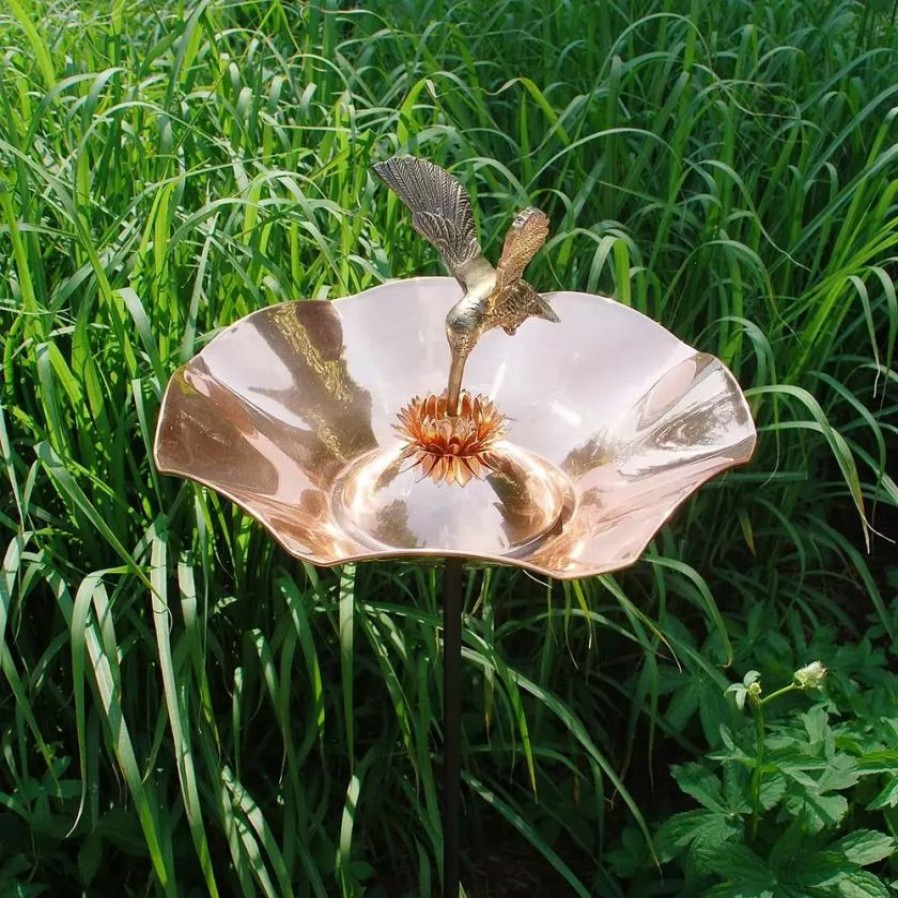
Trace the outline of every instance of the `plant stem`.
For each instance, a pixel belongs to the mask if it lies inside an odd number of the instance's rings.
[[[759,708],[767,704],[775,699],[793,691],[795,691],[800,688],[794,682],[773,692],[764,698],[759,700],[758,706]]]
[[[764,760],[764,726],[763,699],[755,702],[756,747],[755,767],[753,771],[751,787],[752,809],[751,835],[752,839],[756,838],[761,810],[760,790],[761,786],[761,773]],[[773,693],[769,698],[774,696],[778,693]]]
[[[756,761],[751,784],[752,810],[751,837],[756,838],[760,816],[762,811],[760,796],[762,772],[762,768],[764,761],[764,706],[774,700],[800,688],[793,682],[773,692],[764,698],[755,698],[752,702],[755,712],[756,736]]]

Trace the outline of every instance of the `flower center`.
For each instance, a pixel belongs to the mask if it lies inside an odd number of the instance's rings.
[[[457,415],[447,414],[448,398],[446,392],[439,396],[432,394],[415,398],[398,413],[399,424],[394,425],[397,434],[408,444],[402,458],[412,459],[413,465],[420,465],[424,474],[439,483],[454,482],[463,486],[473,478],[481,478],[494,469],[496,464],[493,448],[506,432],[505,418],[496,408],[491,400],[481,395],[474,397],[462,391]]]

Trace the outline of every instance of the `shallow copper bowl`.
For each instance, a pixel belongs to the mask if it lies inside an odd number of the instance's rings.
[[[546,295],[562,322],[527,321],[512,339],[497,329],[485,334],[467,362],[465,389],[488,396],[508,419],[508,432],[500,446],[508,474],[502,482],[478,478],[465,485],[432,483],[395,463],[404,448],[394,429],[399,411],[415,395],[444,390],[450,357],[443,326],[446,312],[462,293],[454,279],[433,277],[396,281],[341,300],[288,302],[257,311],[220,332],[199,354],[173,374],[162,403],[154,452],[159,470],[200,482],[231,499],[264,524],[288,552],[318,565],[375,559],[449,555],[515,565],[559,578],[583,577],[633,563],[679,504],[711,476],[750,459],[757,437],[746,401],[733,376],[719,360],[690,348],[654,321],[606,297],[564,291]]]

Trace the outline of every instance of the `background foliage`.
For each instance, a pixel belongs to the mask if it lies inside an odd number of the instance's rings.
[[[468,882],[478,895],[888,895],[898,782],[895,646],[898,584],[888,561],[896,528],[896,244],[898,37],[894,5],[828,0],[586,2],[374,0],[355,10],[336,3],[6,0],[0,11],[0,420],[2,571],[0,578],[0,895],[426,896],[439,884],[439,576],[436,568],[388,564],[321,572],[288,558],[230,503],[153,470],[149,447],[166,378],[221,327],[268,302],[344,295],[397,276],[438,271],[437,260],[369,171],[371,162],[408,150],[453,168],[473,192],[488,253],[494,253],[512,211],[530,201],[549,213],[553,236],[529,272],[538,287],[606,291],[728,363],[748,393],[762,438],[753,464],[704,488],[660,535],[642,562],[620,576],[556,585],[504,570],[472,571],[467,582],[465,740]],[[827,689],[740,711],[724,690],[752,667],[777,686],[815,657],[831,668]]]

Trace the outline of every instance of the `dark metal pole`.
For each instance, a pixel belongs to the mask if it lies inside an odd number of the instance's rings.
[[[460,882],[460,851],[459,840],[460,818],[460,736],[462,613],[462,559],[446,558],[444,565],[443,608],[444,633],[443,724],[443,786],[443,898],[458,898]]]

